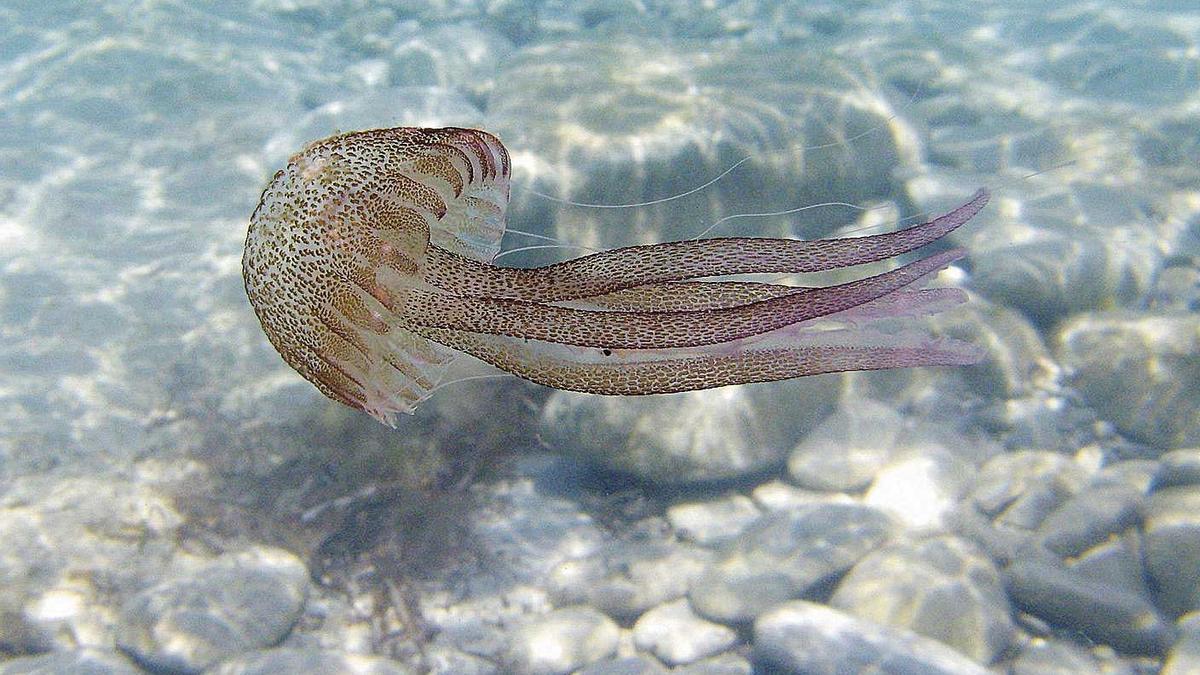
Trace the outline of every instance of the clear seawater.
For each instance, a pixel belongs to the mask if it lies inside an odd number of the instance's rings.
[[[549,391],[511,378],[470,380],[441,391],[393,430],[327,400],[284,365],[264,337],[242,290],[241,257],[248,219],[271,174],[307,143],[338,131],[404,125],[481,127],[498,133],[515,159],[510,226],[592,249],[694,236],[727,215],[785,211],[826,201],[851,204],[792,214],[722,220],[712,234],[811,237],[878,232],[953,207],[982,185],[994,192],[988,211],[951,238],[972,252],[944,281],[973,291],[953,331],[989,349],[988,365],[960,374],[856,376],[849,390],[838,375],[822,379],[834,399],[880,398],[911,420],[976,439],[978,464],[995,452],[1047,451],[1100,464],[1147,460],[1200,443],[1197,319],[1200,246],[1200,14],[1190,2],[958,2],[927,0],[818,2],[623,0],[582,2],[283,0],[228,1],[0,2],[0,508],[27,504],[33,479],[45,489],[84,477],[123,490],[150,485],[181,514],[172,536],[280,545],[311,561],[344,525],[320,524],[311,509],[387,485],[431,495],[504,482],[554,463],[555,497],[577,505],[619,541],[642,515],[622,500],[644,492],[655,506],[749,491],[779,474],[787,451],[749,472],[689,486],[597,468],[582,447],[621,428],[544,428]],[[754,385],[754,418],[768,440],[817,423],[773,402],[777,385]],[[534,265],[576,254],[569,248],[519,252],[505,262]],[[619,210],[571,207],[541,194],[600,204],[660,203]],[[710,187],[702,187],[747,155],[753,159]],[[544,243],[514,235],[506,249]],[[1141,366],[1120,359],[1149,351]],[[396,512],[431,517],[415,505]]]

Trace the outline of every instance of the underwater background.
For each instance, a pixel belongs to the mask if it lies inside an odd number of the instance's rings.
[[[853,673],[1200,673],[1200,14],[1194,2],[866,0],[841,2],[566,0],[260,0],[228,2],[0,2],[0,673]],[[970,302],[926,321],[930,330],[974,342],[988,352],[980,366],[842,374],[657,397],[611,398],[550,390],[509,377],[452,382],[391,429],[326,399],[284,364],[265,338],[242,289],[241,257],[248,219],[269,177],[308,142],[336,132],[398,125],[482,127],[500,136],[514,158],[509,225],[564,245],[512,252],[503,264],[538,265],[597,249],[700,236],[832,237],[886,231],[949,210],[986,185],[992,204],[948,239],[971,252],[938,280],[968,290]],[[547,243],[510,233],[506,250]]]

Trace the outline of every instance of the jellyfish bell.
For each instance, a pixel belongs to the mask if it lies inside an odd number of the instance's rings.
[[[860,329],[815,330],[814,322],[832,318],[863,324],[882,318],[937,311],[964,299],[958,289],[921,288],[925,281],[965,253],[958,249],[940,252],[877,275],[827,287],[797,287],[763,283],[698,279],[736,274],[821,271],[889,259],[938,240],[974,216],[989,200],[985,189],[943,217],[896,232],[858,237],[818,240],[723,237],[618,248],[532,269],[493,265],[504,232],[511,171],[509,155],[497,137],[477,129],[399,127],[341,134],[309,144],[272,178],[251,218],[242,265],[247,294],[268,338],[287,363],[329,397],[394,426],[396,412],[409,413],[435,389],[451,362],[464,352],[522,378],[556,388],[610,395],[669,393],[841,371],[975,363],[983,354],[969,343],[904,334],[891,336]]]
[[[427,396],[458,352],[428,340],[399,321],[390,307],[402,306],[409,290],[422,285],[430,248],[477,260],[491,260],[499,251],[509,190],[509,158],[503,146],[490,134],[466,130],[400,128],[342,134],[309,144],[273,176],[251,218],[243,259],[243,275],[247,293],[268,339],[288,364],[330,398],[365,411],[389,425],[395,412],[409,412]]]

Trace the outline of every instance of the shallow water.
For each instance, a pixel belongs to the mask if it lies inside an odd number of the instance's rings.
[[[564,672],[619,656],[651,669],[699,664],[738,672],[818,669],[789,649],[827,609],[782,601],[829,604],[850,619],[878,662],[907,655],[932,668],[1060,666],[1065,669],[1196,667],[1200,517],[1200,405],[1200,14],[1186,2],[885,2],[324,2],[266,0],[250,3],[9,3],[0,8],[0,66],[0,541],[0,657],[98,659],[114,668],[196,669],[223,662],[234,672],[275,644],[310,668],[320,647],[344,657],[386,656],[375,667],[453,672]],[[950,238],[972,254],[938,281],[968,289],[972,302],[928,321],[933,329],[983,345],[990,356],[980,367],[834,376],[652,398],[605,398],[555,392],[509,378],[450,384],[393,431],[327,400],[286,366],[265,340],[243,292],[240,261],[248,217],[270,175],[307,142],[341,130],[404,125],[473,125],[498,133],[515,159],[510,226],[592,249],[710,234],[812,237],[883,231],[959,204],[981,185],[995,194],[985,212]],[[244,597],[208,609],[248,637],[233,648],[187,632],[176,654],[145,631],[213,570],[271,600],[245,611],[264,619],[256,632],[235,621]],[[543,626],[549,635],[592,635],[599,648],[552,659],[533,638]],[[570,249],[517,252],[504,263],[528,266],[576,254]],[[541,195],[584,203],[649,205],[614,210],[574,206]],[[742,556],[770,564],[743,579]],[[510,234],[507,250],[542,242]],[[796,548],[767,553],[774,536]],[[1086,606],[1117,618],[1097,623]]]

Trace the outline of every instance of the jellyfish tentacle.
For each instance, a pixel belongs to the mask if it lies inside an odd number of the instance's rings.
[[[757,282],[731,281],[676,281],[633,287],[598,296],[576,300],[562,301],[564,305],[578,308],[617,311],[691,311],[726,308],[758,302],[781,296],[806,292],[812,288]]]
[[[942,237],[971,219],[990,199],[989,193],[982,188],[967,203],[936,219],[903,230],[869,236],[808,241],[760,238],[717,238],[671,242],[614,249],[550,265],[526,269],[497,267],[430,247],[424,281],[448,293],[545,302],[585,298],[636,286],[711,276],[750,273],[795,273],[820,271],[884,260],[917,249]]]
[[[406,292],[404,304],[388,308],[412,322],[423,326],[511,336],[573,345],[628,349],[651,349],[698,346],[729,341],[847,310],[879,298],[923,279],[964,255],[965,251],[958,249],[934,255],[882,274],[835,286],[807,290],[800,294],[787,295],[723,309],[673,312],[617,312],[584,310],[505,299],[447,296],[416,289]]]
[[[628,247],[532,269],[492,267],[504,229],[511,161],[500,140],[484,131],[458,128],[429,129],[403,127],[340,134],[308,145],[274,175],[250,218],[242,269],[247,294],[267,336],[286,362],[331,399],[365,411],[388,425],[430,395],[460,349],[522,377],[551,386],[607,394],[663,393],[848,370],[974,363],[982,353],[969,345],[902,333],[881,334],[857,325],[878,319],[939,311],[965,298],[959,289],[920,289],[932,274],[963,253],[943,252],[892,271],[837,286],[814,288],[697,279],[741,273],[818,271],[879,261],[911,251],[941,238],[974,216],[989,198],[985,190],[944,216],[897,232],[862,237],[813,241],[723,238]],[[831,320],[844,325],[841,330],[826,330]]]
[[[603,295],[554,303],[569,307],[616,311],[695,311],[709,309],[721,309],[754,303],[786,295],[800,294],[820,288],[747,281],[706,281],[666,282],[624,289]],[[953,291],[957,294],[959,289],[921,289],[924,280],[917,280],[908,292],[898,291],[886,295],[900,301],[901,297],[931,295],[941,291]]]
[[[611,395],[638,395],[672,393],[755,382],[765,382],[826,373],[921,366],[969,365],[977,362],[982,354],[973,346],[953,340],[930,340],[919,344],[867,346],[819,345],[791,347],[729,349],[714,353],[693,354],[686,350],[667,351],[635,350],[599,362],[562,353],[561,346],[535,342],[524,343],[513,338],[437,328],[421,330],[426,337],[474,356],[498,368],[545,386],[588,393]]]
[[[661,289],[653,286],[628,289],[604,296],[568,302],[567,306],[575,308],[614,311],[693,311],[729,308],[782,296],[807,292],[815,288],[741,282],[672,282],[670,286],[676,287],[674,294],[662,301]],[[933,314],[966,301],[967,297],[962,289],[950,287],[922,288],[919,281],[859,306],[828,315],[824,318],[845,323],[855,323],[877,319]],[[723,290],[725,283],[751,286]],[[644,295],[637,293],[644,288],[655,292]],[[705,287],[714,287],[715,293],[705,294]],[[685,286],[698,287],[680,290]]]

